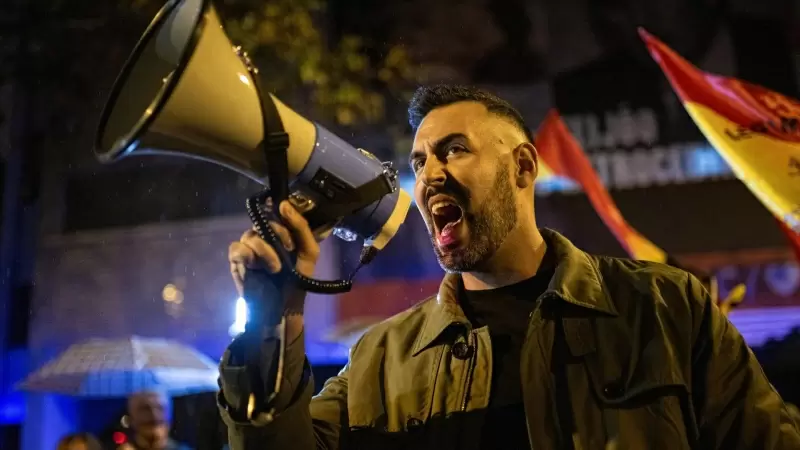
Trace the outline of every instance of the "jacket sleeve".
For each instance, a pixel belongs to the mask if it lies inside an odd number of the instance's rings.
[[[271,421],[261,417],[249,421],[237,420],[230,412],[237,410],[236,406],[248,401],[250,391],[244,367],[227,366],[228,351],[223,357],[220,367],[220,391],[217,397],[219,409],[223,420],[227,424],[230,450],[339,450],[340,430],[347,430],[347,366],[335,377],[328,380],[320,394],[312,398],[314,385],[310,364],[305,356],[303,335],[287,346],[285,358],[285,377],[280,396],[276,399],[277,412]],[[273,358],[274,354],[265,351],[261,358]]]
[[[694,276],[689,275],[687,294],[693,310],[693,372],[692,392],[699,432],[700,448],[717,449],[800,449],[800,432],[787,407],[780,396],[769,382],[755,356],[737,330],[719,310],[706,290]]]

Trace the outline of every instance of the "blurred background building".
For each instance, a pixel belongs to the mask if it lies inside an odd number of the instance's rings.
[[[292,107],[338,132],[341,136],[404,168],[411,138],[404,115],[408,95],[417,83],[456,82],[484,85],[513,102],[534,129],[550,107],[559,107],[628,221],[659,246],[688,264],[718,274],[723,293],[738,283],[747,283],[747,299],[731,318],[760,356],[786,400],[800,401],[791,380],[798,368],[771,373],[769,367],[783,365],[779,344],[800,321],[800,271],[774,221],[697,130],[636,35],[636,25],[642,25],[705,70],[742,78],[796,98],[800,97],[800,5],[790,0],[668,0],[657,2],[638,0],[388,0],[381,2],[362,0],[217,0],[231,37],[251,49],[267,83]],[[71,344],[91,337],[156,336],[184,341],[218,360],[237,321],[237,298],[226,261],[227,245],[249,227],[242,200],[259,187],[228,171],[206,164],[161,158],[135,159],[101,168],[92,155],[93,136],[101,106],[130,49],[162,1],[105,1],[9,0],[0,5],[0,174],[2,185],[0,235],[0,449],[50,450],[64,432],[82,428],[108,437],[117,428],[123,402],[83,401],[57,396],[23,394],[12,389],[17,381]],[[307,348],[319,382],[339,369],[347,356],[347,343],[330,338],[339,330],[397,313],[434,292],[441,276],[420,217],[412,211],[401,233],[373,264],[360,271],[354,291],[340,297],[310,297],[307,308]],[[540,185],[536,200],[540,224],[559,230],[587,251],[620,256],[625,254],[579,190],[565,182]],[[198,396],[176,401],[175,433],[185,442],[196,442],[202,428],[216,432],[213,398]],[[354,267],[359,249],[334,239],[326,241],[319,274],[329,279]]]

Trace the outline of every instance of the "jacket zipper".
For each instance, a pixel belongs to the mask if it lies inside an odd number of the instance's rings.
[[[468,369],[466,379],[466,383],[464,387],[464,392],[461,407],[461,411],[462,413],[466,412],[473,370],[474,368],[474,362],[477,355],[477,349],[473,345],[473,339],[475,332],[473,329],[468,335],[467,345],[473,347],[469,360]]]

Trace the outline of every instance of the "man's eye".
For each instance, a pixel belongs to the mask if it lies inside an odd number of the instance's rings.
[[[447,155],[451,155],[452,154],[461,152],[466,150],[463,146],[457,145],[453,145],[447,148]]]
[[[420,158],[413,160],[411,164],[412,169],[415,173],[419,171],[422,166],[424,165],[424,161]]]

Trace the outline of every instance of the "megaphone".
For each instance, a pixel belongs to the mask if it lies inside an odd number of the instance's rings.
[[[364,239],[366,252],[362,252],[362,263],[369,260],[392,239],[404,221],[411,203],[409,194],[398,187],[397,171],[368,152],[353,147],[323,127],[306,119],[260,87],[258,71],[245,53],[231,43],[210,0],[170,0],[157,14],[136,46],[115,83],[101,117],[95,144],[95,154],[102,163],[109,163],[131,155],[175,155],[208,161],[230,168],[268,187],[264,192],[247,200],[248,211],[259,234],[279,252],[285,269],[293,270],[292,255],[285,251],[267,222],[276,218],[263,205],[268,197],[275,204],[287,198],[300,210],[315,230],[333,226],[335,235],[346,240]],[[344,292],[351,288],[350,280],[323,281],[311,279],[294,272],[295,279],[308,291],[324,293]]]

